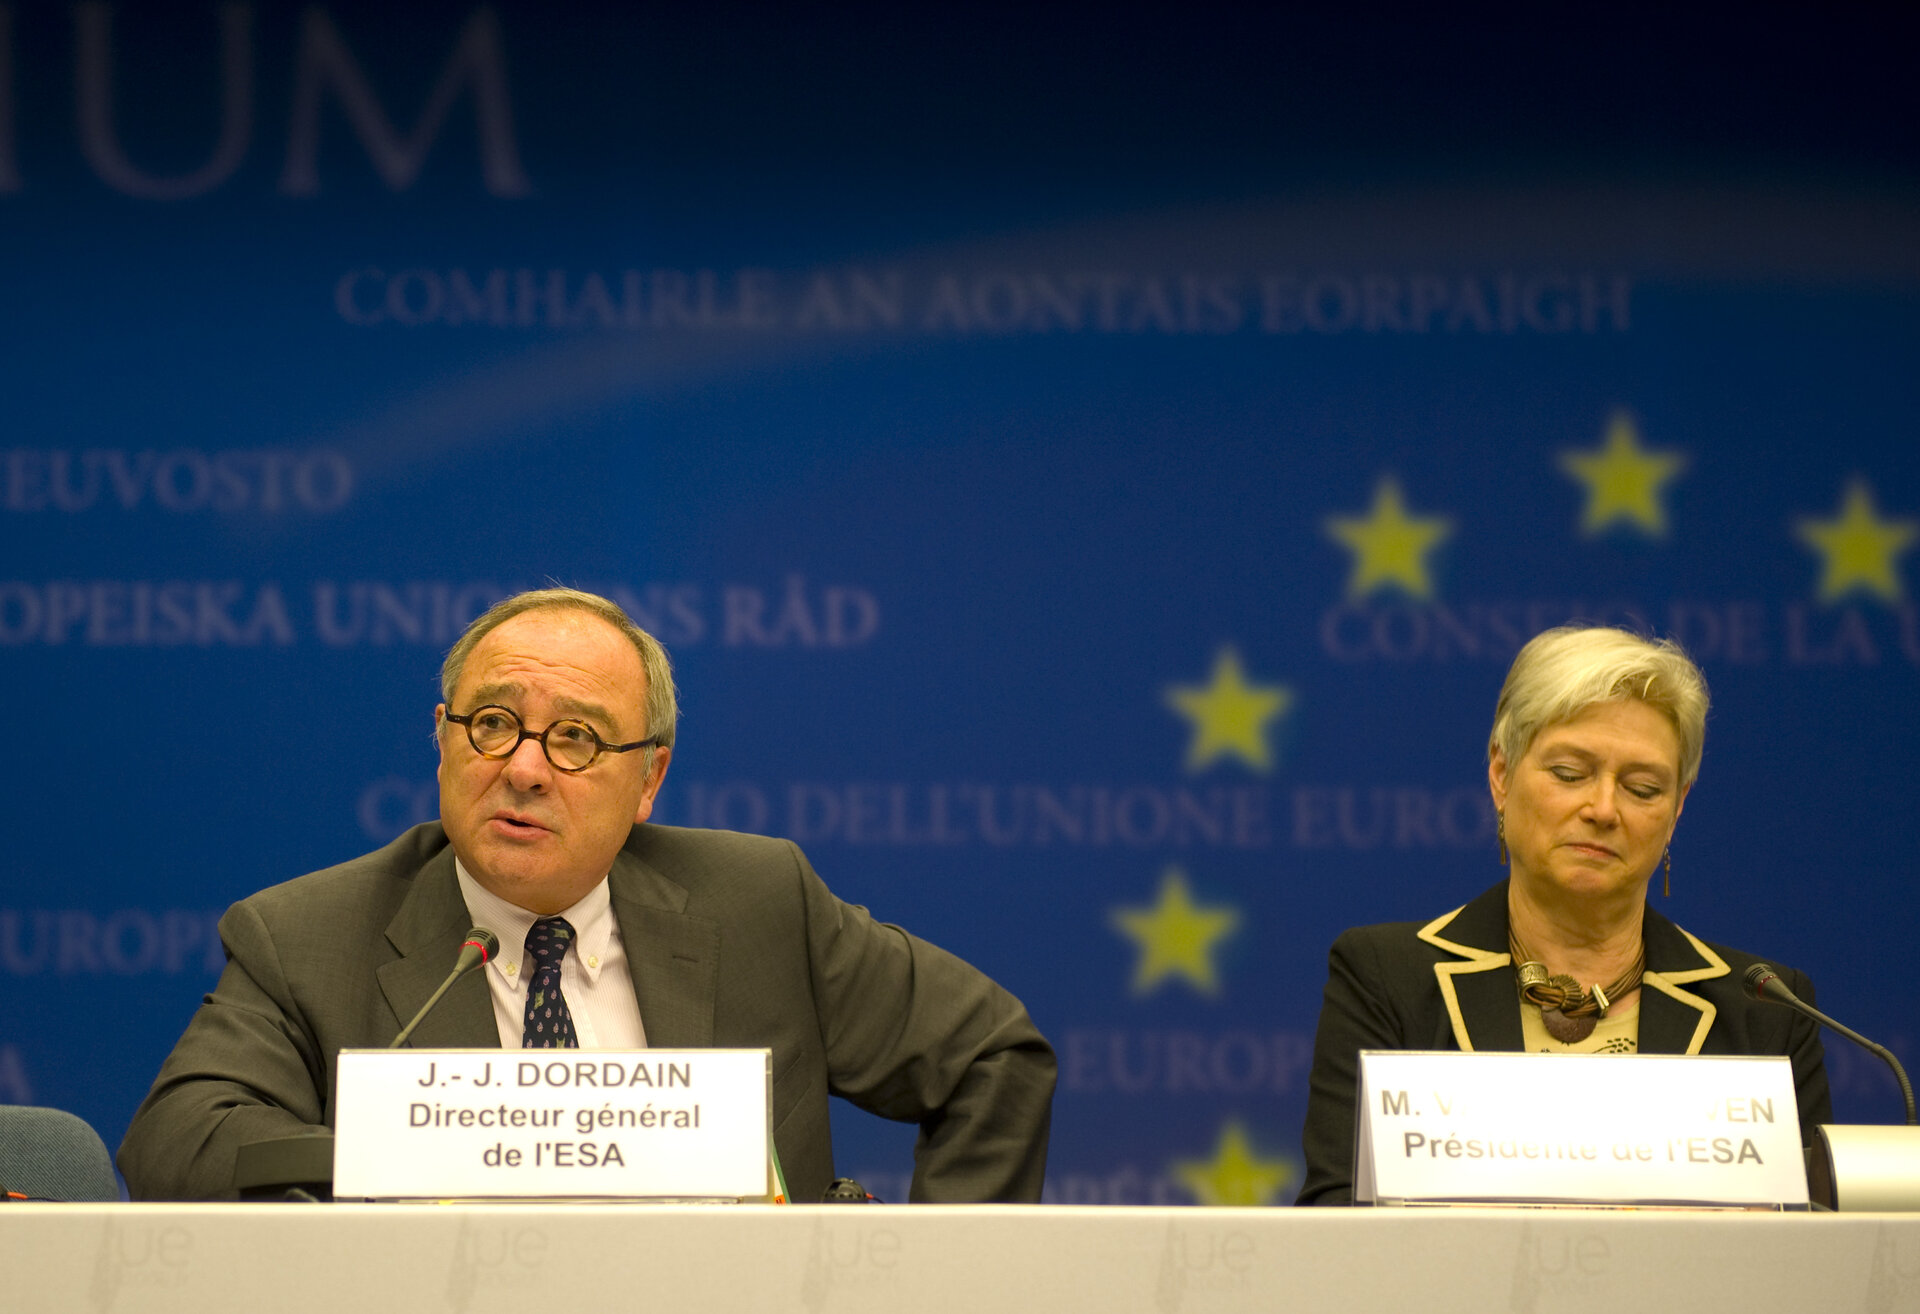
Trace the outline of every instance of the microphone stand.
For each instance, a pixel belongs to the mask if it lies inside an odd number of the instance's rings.
[[[1817,1127],[1815,1142],[1809,1147],[1807,1169],[1810,1198],[1817,1207],[1849,1211],[1920,1212],[1920,1124],[1916,1124],[1913,1090],[1901,1063],[1889,1050],[1846,1027],[1798,998],[1766,963],[1756,963],[1745,972],[1744,987],[1750,998],[1794,1009],[1880,1056],[1892,1069],[1905,1100],[1906,1126],[1828,1124]]]
[[[332,1200],[334,1136],[329,1127],[319,1126],[304,1132],[242,1144],[236,1151],[234,1185],[242,1200],[320,1202]],[[489,960],[497,952],[498,938],[492,930],[476,926],[469,930],[451,971],[411,1020],[406,1023],[387,1048],[399,1048],[460,977]]]

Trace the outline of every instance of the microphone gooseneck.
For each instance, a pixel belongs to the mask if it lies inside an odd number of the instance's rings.
[[[420,1022],[430,1013],[454,982],[468,972],[490,960],[498,951],[498,937],[492,930],[476,926],[469,930],[451,971],[416,1014],[394,1038],[388,1048],[399,1048],[406,1042]]]
[[[1749,997],[1762,1002],[1773,1003],[1796,1010],[1881,1057],[1892,1068],[1904,1100],[1907,1125],[1916,1125],[1915,1101],[1912,1087],[1904,1070],[1898,1060],[1889,1050],[1841,1024],[1797,997],[1771,966],[1765,963],[1755,963],[1744,973],[1743,986]]]

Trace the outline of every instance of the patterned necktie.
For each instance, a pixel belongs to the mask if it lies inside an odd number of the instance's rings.
[[[548,917],[537,920],[529,930],[525,944],[525,956],[532,966],[524,1017],[523,1048],[578,1048],[578,1042],[572,1018],[561,989],[561,964],[574,936],[574,928],[562,917]]]

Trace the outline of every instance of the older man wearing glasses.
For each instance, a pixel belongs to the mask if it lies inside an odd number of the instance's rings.
[[[118,1159],[135,1199],[231,1199],[237,1148],[331,1123],[337,1051],[387,1044],[442,979],[470,925],[494,928],[503,948],[481,975],[463,978],[412,1036],[427,1046],[771,1047],[775,1141],[794,1199],[817,1199],[834,1175],[826,1096],[836,1093],[879,1115],[920,1123],[912,1198],[937,1201],[1038,1200],[1055,1072],[1054,1056],[1017,999],[962,961],[833,897],[790,841],[647,825],[672,754],[677,707],[666,652],[608,599],[552,588],[508,598],[475,621],[447,655],[436,722],[442,817],[359,859],[271,888],[232,907],[220,923],[229,963],[136,1113]]]

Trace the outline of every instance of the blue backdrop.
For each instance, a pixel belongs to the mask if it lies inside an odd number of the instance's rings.
[[[794,836],[837,892],[970,958],[1021,994],[1062,1055],[1049,1197],[1068,1203],[1289,1200],[1326,945],[1347,924],[1437,915],[1496,879],[1483,749],[1499,678],[1525,636],[1573,617],[1673,635],[1701,659],[1717,700],[1662,910],[1693,930],[1811,971],[1830,1010],[1913,1058],[1913,1010],[1887,980],[1920,914],[1909,849],[1920,675],[1915,104],[1893,29],[1865,18],[1766,27],[1622,9],[1601,29],[1366,10],[1307,13],[705,8],[699,17],[610,5],[261,3],[0,5],[0,339],[8,366],[0,456],[0,652],[14,701],[0,922],[0,1100],[70,1107],[116,1138],[221,961],[213,922],[236,897],[371,848],[436,811],[430,731],[439,657],[467,619],[508,592],[554,580],[611,593],[670,647],[686,716],[657,819]],[[836,1125],[842,1169],[901,1199],[912,1134],[850,1112]],[[1829,1048],[1839,1119],[1893,1117],[1894,1085],[1874,1060]]]

